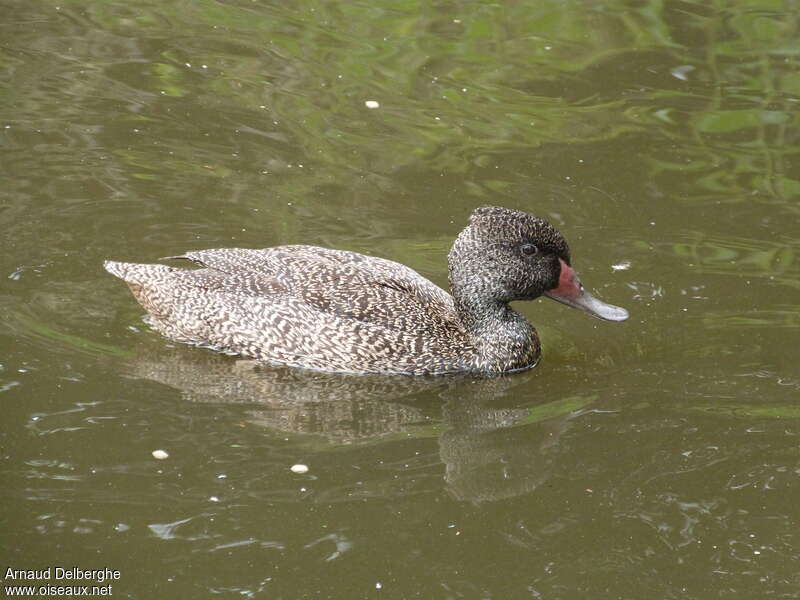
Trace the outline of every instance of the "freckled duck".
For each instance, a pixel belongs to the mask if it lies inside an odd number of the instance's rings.
[[[570,263],[570,251],[562,235],[545,220],[521,211],[497,207],[481,207],[474,211],[466,228],[458,235],[448,256],[451,295],[403,264],[354,252],[299,245],[259,249],[216,249],[193,251],[170,259],[189,259],[203,268],[182,269],[161,265],[105,261],[104,268],[127,283],[135,298],[149,312],[148,324],[171,339],[277,364],[330,371],[435,374],[462,372],[494,374],[534,367],[541,353],[537,332],[524,317],[508,306],[514,300],[532,300],[543,295],[608,321],[624,321],[628,316],[627,310],[601,302],[585,291]]]

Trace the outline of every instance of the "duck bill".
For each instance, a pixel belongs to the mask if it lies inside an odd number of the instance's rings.
[[[562,303],[604,320],[617,322],[626,320],[629,316],[628,311],[623,308],[605,303],[596,298],[585,290],[574,270],[560,258],[561,272],[558,287],[543,293],[548,297]]]

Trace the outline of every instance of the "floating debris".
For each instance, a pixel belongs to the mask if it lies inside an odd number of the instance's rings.
[[[685,81],[689,81],[689,74],[697,68],[691,65],[681,65],[675,67],[670,70],[670,74],[674,77],[681,80]]]
[[[612,270],[616,271],[625,270],[629,269],[631,266],[631,262],[626,260],[625,260],[611,266]]]
[[[155,459],[159,460],[163,460],[168,458],[169,456],[168,452],[165,451],[161,449],[157,449],[157,450],[152,451],[152,455]]]
[[[293,472],[297,474],[303,474],[308,472],[309,471],[309,467],[307,465],[303,464],[295,464],[289,469]]]

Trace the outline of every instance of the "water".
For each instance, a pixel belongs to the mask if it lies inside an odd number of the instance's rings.
[[[117,569],[111,595],[124,598],[800,598],[799,331],[800,320],[798,106],[797,3],[741,1],[726,3],[654,2],[432,3],[5,2],[2,35],[0,327],[2,569]],[[474,206],[489,203],[530,210],[553,221],[570,241],[575,269],[598,296],[632,312],[626,324],[605,324],[546,300],[519,306],[543,335],[544,359],[534,371],[497,379],[337,376],[264,367],[169,342],[149,331],[125,287],[101,269],[102,259],[150,261],[191,249],[305,243],[367,252],[407,264],[446,286],[446,252]]]

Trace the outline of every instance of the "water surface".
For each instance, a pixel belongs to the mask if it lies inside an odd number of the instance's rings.
[[[698,598],[800,598],[800,406],[800,264],[797,259],[800,182],[798,7],[793,1],[456,3],[450,2],[6,2],[0,30],[0,240],[0,396],[5,412],[0,433],[2,568],[118,568],[112,595],[124,598]],[[169,342],[148,329],[124,285],[101,270],[102,259],[150,261],[192,249],[305,243],[360,251],[400,261],[446,287],[446,252],[474,206],[494,203],[535,212],[557,224],[571,243],[574,266],[599,297],[631,310],[625,325],[603,323],[545,300],[518,306],[542,333],[545,357],[534,371],[497,379],[342,376],[265,367]]]

